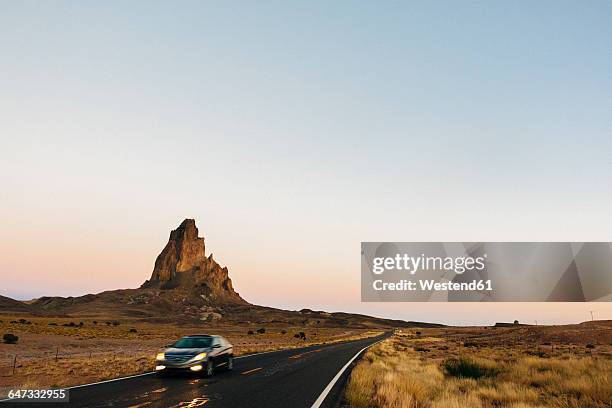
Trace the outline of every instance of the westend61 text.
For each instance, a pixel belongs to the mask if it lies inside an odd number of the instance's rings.
[[[437,282],[434,280],[425,280],[421,279],[415,282],[411,280],[402,280],[394,282],[384,282],[381,280],[375,280],[373,283],[373,289],[377,291],[415,291],[419,290],[426,291],[493,291],[491,280],[473,280],[469,282]]]

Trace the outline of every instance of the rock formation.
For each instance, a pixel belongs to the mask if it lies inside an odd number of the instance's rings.
[[[198,231],[194,219],[185,219],[178,228],[170,233],[169,241],[157,258],[151,278],[142,285],[143,288],[158,288],[164,290],[178,289],[199,295],[202,299],[217,303],[246,303],[233,288],[231,280],[228,275],[228,269],[219,265],[211,255],[206,258],[204,238],[198,237]]]

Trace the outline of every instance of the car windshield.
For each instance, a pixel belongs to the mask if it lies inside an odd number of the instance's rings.
[[[210,347],[212,343],[212,337],[187,337],[181,339],[174,343],[172,347],[177,348],[203,348]]]

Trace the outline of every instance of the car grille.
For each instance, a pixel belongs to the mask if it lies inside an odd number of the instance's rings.
[[[191,355],[165,355],[165,360],[168,362],[178,364],[184,363],[194,357]]]

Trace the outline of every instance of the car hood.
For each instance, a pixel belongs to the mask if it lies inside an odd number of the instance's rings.
[[[164,351],[165,354],[178,355],[185,355],[185,356],[189,355],[194,356],[200,353],[205,352],[210,352],[211,348],[207,347],[208,348],[169,348]]]

